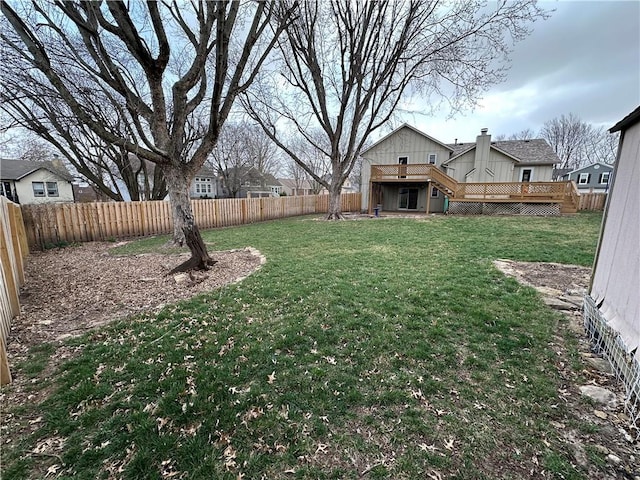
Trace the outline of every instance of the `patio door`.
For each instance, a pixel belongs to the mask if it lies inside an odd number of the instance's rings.
[[[399,203],[398,208],[401,209],[413,210],[417,210],[418,196],[418,188],[399,188]]]

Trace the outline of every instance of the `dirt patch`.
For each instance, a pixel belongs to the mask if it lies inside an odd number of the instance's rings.
[[[557,356],[556,366],[564,383],[558,391],[558,399],[567,405],[567,416],[560,421],[552,422],[560,438],[566,443],[566,450],[572,454],[575,462],[588,472],[590,478],[640,480],[640,451],[636,439],[637,433],[630,428],[630,420],[624,410],[625,390],[608,368],[608,364],[593,353],[582,323],[582,300],[588,289],[591,269],[585,267],[552,263],[518,262],[507,260],[498,260],[493,263],[498,269],[522,283],[538,290],[547,304],[565,314],[568,320],[568,331],[559,331],[550,347],[554,350]],[[613,392],[617,399],[616,405],[600,405],[591,403],[580,394],[581,385],[599,386]],[[576,338],[580,364],[582,369],[578,372],[571,364],[570,343],[571,337]],[[597,462],[604,464],[605,474],[602,466],[598,467]]]
[[[88,243],[81,245],[31,254],[26,266],[24,286],[21,291],[21,314],[13,320],[7,344],[7,352],[10,366],[25,361],[32,347],[47,343],[54,345],[55,353],[51,354],[47,371],[57,363],[74,355],[70,348],[62,345],[63,340],[80,335],[92,329],[135,314],[157,312],[164,306],[241,280],[257,270],[266,260],[256,249],[249,248],[211,253],[217,263],[208,271],[188,274],[167,275],[170,270],[187,259],[190,254],[143,254],[128,256],[113,256],[109,252],[114,243]],[[15,376],[12,386],[1,393],[0,403],[7,405],[19,405],[29,380]]]

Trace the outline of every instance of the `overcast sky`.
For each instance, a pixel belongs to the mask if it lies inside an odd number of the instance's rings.
[[[485,94],[476,109],[459,114],[452,120],[447,120],[447,112],[442,110],[430,117],[406,113],[400,118],[447,144],[456,138],[461,142],[473,141],[483,127],[487,127],[492,135],[509,134],[528,128],[537,133],[546,121],[564,114],[574,113],[584,121],[609,128],[640,105],[640,0],[622,2],[606,1],[588,2],[566,1],[545,1],[540,4],[547,9],[555,9],[548,20],[535,22],[532,35],[517,44],[511,57],[511,66],[505,82],[495,86]]]

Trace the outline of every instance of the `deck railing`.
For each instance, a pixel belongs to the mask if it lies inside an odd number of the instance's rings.
[[[371,181],[376,182],[429,181],[438,184],[446,189],[451,200],[460,201],[526,202],[570,203],[577,206],[579,199],[579,195],[573,182],[484,182],[468,183],[458,182],[434,165],[428,164],[410,164],[406,165],[371,165]]]

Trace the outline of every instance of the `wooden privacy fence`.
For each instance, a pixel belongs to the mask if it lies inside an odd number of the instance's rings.
[[[8,364],[6,350],[6,343],[12,319],[20,313],[19,294],[19,289],[24,282],[24,262],[28,254],[27,240],[20,207],[0,195],[0,258],[1,262],[0,275],[0,384],[3,385],[11,381],[11,376]]]
[[[578,210],[597,211],[603,211],[606,201],[607,197],[607,193],[582,193],[580,194]]]
[[[40,249],[66,242],[106,241],[118,238],[136,237],[172,233],[173,227],[170,205],[168,201],[148,201],[144,202],[108,202],[25,205],[21,207],[29,246],[33,249]],[[329,195],[316,195],[314,196],[291,196],[271,198],[192,200],[192,207],[198,226],[203,229],[239,225],[286,217],[328,212]],[[342,211],[347,212],[360,211],[360,193],[350,193],[341,195]]]

